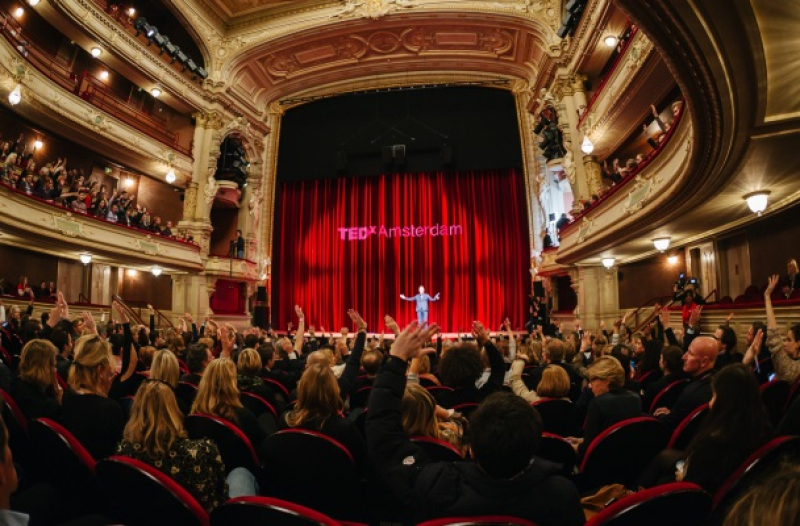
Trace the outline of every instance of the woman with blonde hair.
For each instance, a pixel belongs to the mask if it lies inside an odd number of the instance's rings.
[[[641,401],[639,395],[623,388],[626,380],[625,372],[620,362],[612,356],[605,355],[597,358],[588,369],[590,381],[589,386],[594,397],[589,404],[584,429],[584,439],[578,439],[570,436],[568,439],[576,449],[580,459],[595,437],[614,424],[624,420],[641,416]]]
[[[75,358],[70,369],[69,378],[70,390],[64,394],[60,419],[63,424],[84,446],[95,459],[101,459],[113,454],[121,437],[125,422],[123,410],[115,400],[107,398],[116,373],[110,344],[97,335],[88,335],[78,339],[75,346]]]
[[[10,392],[11,396],[28,419],[41,418],[57,418],[60,412],[63,391],[57,380],[56,369],[56,361],[57,349],[49,340],[35,339],[29,341],[23,348],[19,365],[19,377],[14,379],[11,385]]]
[[[259,376],[262,370],[262,362],[259,354],[255,349],[247,348],[241,352],[237,358],[237,366],[238,370],[237,383],[239,389],[241,393],[248,392],[260,397],[269,403],[276,411],[279,415],[286,408],[279,404],[273,391]]]
[[[569,375],[563,368],[555,365],[547,365],[542,373],[542,377],[537,387],[537,392],[540,397],[545,398],[552,398],[569,400],[569,395],[571,387]]]
[[[463,453],[463,429],[460,423],[451,421],[442,421],[438,418],[436,401],[430,393],[419,384],[407,383],[401,403],[402,421],[405,437],[423,436],[446,441]]]
[[[260,426],[255,416],[242,405],[236,379],[237,375],[236,366],[230,358],[219,358],[211,362],[207,367],[201,379],[195,399],[190,412],[196,414],[210,414],[227,420],[238,427],[247,437],[254,448],[258,448],[266,437],[266,433]]]
[[[209,512],[227,500],[228,487],[225,483],[225,468],[216,444],[208,439],[191,440],[187,438],[182,415],[174,394],[168,383],[150,378],[141,385],[134,400],[129,421],[125,427],[122,440],[119,444],[116,453],[144,462],[160,470],[186,489]]]
[[[342,413],[344,407],[338,383],[334,374],[328,365],[320,363],[309,366],[304,372],[298,384],[295,409],[284,414],[281,424],[287,427],[305,429],[322,433],[334,439],[343,445],[350,451],[358,465],[363,467],[366,459],[366,443],[363,436],[352,421],[345,419]]]

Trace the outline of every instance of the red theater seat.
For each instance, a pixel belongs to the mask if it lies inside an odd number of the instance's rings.
[[[791,389],[791,384],[782,380],[773,380],[759,387],[760,394],[768,413],[773,426],[777,426],[783,414]]]
[[[219,449],[225,466],[228,473],[237,467],[244,467],[256,474],[260,468],[260,463],[257,455],[247,436],[234,424],[222,418],[207,414],[192,414],[185,418],[185,426],[189,437],[193,439],[208,438],[215,442]]]
[[[642,525],[653,526],[699,526],[703,524],[711,509],[711,497],[699,485],[680,482],[659,486],[634,493],[615,502],[589,520],[586,526],[638,526]]]
[[[652,413],[657,409],[661,407],[672,408],[682,392],[684,388],[688,385],[689,381],[688,379],[682,379],[671,383],[664,387],[654,398],[648,411]]]
[[[211,515],[211,526],[250,525],[310,526],[358,526],[357,523],[349,523],[337,521],[317,511],[298,504],[276,498],[247,496],[232,499],[215,509]]]
[[[506,526],[537,526],[534,522],[516,517],[497,515],[487,515],[489,516],[456,517],[436,519],[420,523],[416,526],[481,526],[485,525]]]
[[[698,407],[683,419],[673,432],[667,447],[669,449],[685,450],[702,424],[709,411],[709,404],[707,403]]]
[[[433,462],[441,461],[448,462],[461,461],[465,459],[459,450],[446,441],[434,438],[421,436],[411,437],[410,440],[416,444],[427,453]]]
[[[577,406],[569,400],[565,400],[549,398],[544,398],[530,404],[539,412],[542,419],[544,432],[551,433],[562,437],[571,436],[581,436],[582,432],[582,425],[578,411]]]

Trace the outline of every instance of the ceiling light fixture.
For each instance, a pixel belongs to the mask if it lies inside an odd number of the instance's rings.
[[[616,46],[618,42],[617,36],[609,35],[605,37],[604,42],[607,47],[612,48]]]
[[[743,196],[752,212],[756,213],[760,217],[767,207],[768,202],[768,198],[770,194],[770,190],[759,190],[747,194]]]
[[[18,105],[21,100],[21,85],[17,84],[15,88],[9,93],[8,100],[11,105]]]
[[[38,4],[40,0],[28,0],[29,5],[32,7],[34,7]]]
[[[584,137],[583,141],[581,145],[581,149],[584,154],[589,155],[593,152],[594,148],[594,144],[592,142],[588,137],[589,136],[584,136]]]
[[[660,238],[653,239],[653,243],[655,247],[658,251],[663,252],[669,248],[671,240],[669,236]]]
[[[161,95],[162,91],[157,87],[153,87],[150,92],[151,94],[154,98],[158,98]]]
[[[92,56],[95,58],[97,58],[101,55],[103,51],[100,47],[96,46],[93,46],[90,51]]]
[[[606,269],[610,269],[614,266],[615,262],[615,258],[611,257],[606,257],[601,260],[603,265]]]
[[[173,169],[170,169],[167,173],[165,177],[166,181],[170,184],[174,183],[176,179],[176,175]]]
[[[88,265],[92,260],[92,256],[88,254],[81,254],[80,256],[80,260],[84,265]]]
[[[151,271],[154,276],[157,277],[161,275],[163,271],[163,269],[162,268],[158,266],[154,266]]]

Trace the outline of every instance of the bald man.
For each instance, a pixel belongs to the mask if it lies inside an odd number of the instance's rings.
[[[653,415],[672,429],[676,428],[684,418],[700,405],[710,402],[712,395],[711,381],[718,352],[718,345],[714,337],[696,337],[691,343],[688,350],[683,356],[683,370],[690,378],[690,382],[684,389],[671,410],[665,407],[657,408]]]

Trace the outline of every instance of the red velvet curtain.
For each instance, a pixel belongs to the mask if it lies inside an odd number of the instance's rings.
[[[441,293],[441,300],[430,304],[429,321],[439,323],[447,333],[469,328],[475,319],[496,330],[507,315],[515,328],[524,326],[526,300],[530,287],[528,233],[524,177],[514,169],[476,172],[399,174],[368,177],[284,182],[279,191],[273,240],[272,324],[281,331],[289,321],[298,324],[292,308],[298,303],[305,311],[308,323],[330,331],[351,325],[346,313],[350,307],[360,312],[373,332],[384,329],[383,315],[392,315],[402,326],[416,318],[415,303],[401,300],[398,295],[414,296],[421,284],[431,296]]]

